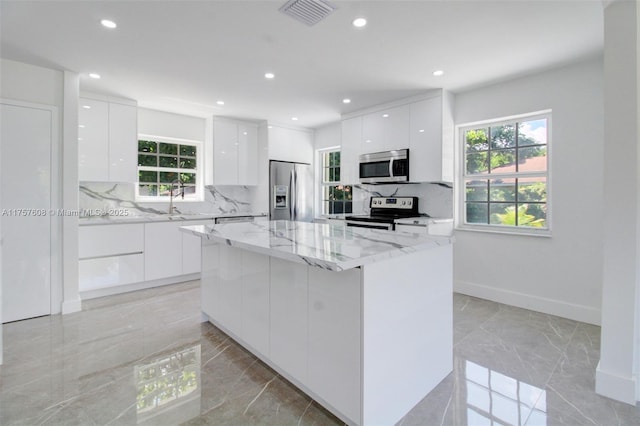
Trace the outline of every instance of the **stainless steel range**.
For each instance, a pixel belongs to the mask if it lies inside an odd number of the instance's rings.
[[[370,202],[370,215],[356,215],[346,216],[345,219],[347,226],[352,226],[378,229],[395,230],[395,220],[400,219],[418,217],[420,216],[418,209],[418,197],[371,197]]]

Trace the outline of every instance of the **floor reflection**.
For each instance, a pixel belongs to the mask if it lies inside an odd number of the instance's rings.
[[[474,425],[537,425],[547,425],[546,406],[546,391],[487,368],[470,361],[466,360],[464,367],[466,394],[466,410],[467,420],[465,424]]]
[[[201,362],[201,345],[193,346],[158,357],[152,361],[134,366],[134,376],[137,394],[137,424],[157,424],[157,417],[162,414],[162,423],[176,424],[190,419],[199,415],[201,406],[200,368]]]

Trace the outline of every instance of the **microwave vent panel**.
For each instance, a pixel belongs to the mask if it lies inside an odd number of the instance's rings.
[[[279,9],[283,13],[294,18],[304,23],[309,26],[313,26],[325,18],[337,8],[324,0],[290,0]]]

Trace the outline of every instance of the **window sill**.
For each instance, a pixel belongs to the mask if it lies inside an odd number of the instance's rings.
[[[551,238],[552,236],[551,230],[548,229],[542,230],[525,229],[519,228],[514,229],[499,227],[475,225],[476,226],[460,225],[455,228],[456,231],[465,231],[482,233],[495,234],[518,236],[534,237]]]

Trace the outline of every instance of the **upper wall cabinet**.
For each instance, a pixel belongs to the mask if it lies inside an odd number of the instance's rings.
[[[219,118],[213,118],[213,162],[212,171],[207,173],[213,179],[207,179],[207,184],[216,185],[257,185],[258,125],[253,123]]]
[[[441,91],[440,94],[411,104],[410,149],[410,180],[417,182],[453,182],[454,168],[454,131],[452,107],[453,103],[451,94]]]
[[[354,184],[358,182],[359,178],[359,157],[361,149],[363,117],[359,116],[341,121],[341,148],[340,171],[341,182],[344,184]]]
[[[78,167],[79,181],[85,181],[137,182],[137,106],[129,105],[88,98],[80,98],[78,156],[79,162]]]
[[[453,182],[454,152],[453,138],[454,134],[451,95],[441,90],[436,90],[422,96],[409,99],[403,104],[399,101],[388,107],[381,106],[370,109],[361,114],[355,113],[342,121],[341,172],[342,184],[358,184],[358,158],[359,154],[409,148],[411,182]]]
[[[382,110],[367,114],[362,117],[362,134],[361,153],[369,153],[408,148],[410,143],[409,139],[410,109],[409,105],[403,105],[401,106]]]
[[[268,141],[269,159],[273,160],[306,163],[312,164],[313,160],[313,134],[311,131],[278,126],[276,125],[269,125],[268,130]]]

